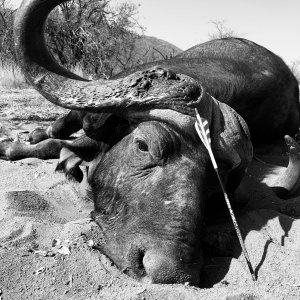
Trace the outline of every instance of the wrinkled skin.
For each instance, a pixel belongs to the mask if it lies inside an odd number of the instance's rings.
[[[11,159],[19,159],[20,152],[26,157],[38,148],[42,159],[57,147],[53,156],[60,155],[60,160],[56,170],[63,171],[70,178],[81,181],[83,174],[79,167],[83,161],[89,165],[88,176],[89,187],[88,194],[96,206],[91,216],[100,226],[106,239],[100,248],[107,255],[126,273],[138,279],[154,283],[183,283],[188,282],[197,286],[200,281],[200,271],[203,263],[201,242],[202,238],[201,226],[203,221],[205,202],[212,201],[216,197],[220,197],[220,190],[208,154],[193,128],[194,118],[188,118],[192,123],[185,128],[181,128],[171,123],[155,121],[147,121],[130,125],[122,119],[111,116],[102,127],[101,136],[102,142],[97,142],[85,136],[71,141],[48,139],[34,145],[10,143]],[[237,150],[236,157],[232,157],[232,153],[224,153],[227,149],[216,140],[215,152],[223,179],[227,186],[228,193],[232,194],[242,178],[245,167],[251,159],[251,144],[246,133],[239,130],[244,124],[230,114],[227,121],[218,117],[220,130],[226,132],[227,128],[224,124],[233,117],[231,125],[238,130],[240,136],[229,139]],[[224,105],[224,114],[232,112]],[[111,124],[115,125],[112,132]],[[17,146],[14,152],[13,145]]]
[[[206,208],[210,206],[217,206],[222,195],[208,155],[195,130],[195,107],[209,123],[213,150],[227,191],[231,198],[243,178],[252,158],[252,146],[246,120],[256,143],[281,137],[285,134],[295,134],[299,124],[298,84],[291,72],[281,59],[264,48],[249,41],[241,39],[225,39],[212,41],[191,49],[174,59],[144,66],[117,75],[113,80],[89,82],[58,65],[48,51],[44,40],[42,28],[48,13],[64,0],[25,0],[18,11],[14,28],[16,52],[27,80],[48,100],[72,111],[48,128],[35,130],[30,136],[31,146],[6,140],[0,143],[0,155],[5,159],[13,160],[33,156],[44,159],[55,157],[59,158],[57,170],[80,182],[84,176],[79,165],[88,165],[89,195],[95,206],[92,216],[103,231],[106,240],[99,246],[124,272],[140,280],[155,283],[180,283],[189,282],[197,286],[201,279],[203,224]],[[282,184],[288,193],[293,190],[298,178],[293,163],[288,170],[282,170],[280,179],[276,178],[271,182]],[[86,134],[73,141],[65,140],[70,134],[82,128]],[[287,177],[291,177],[290,184],[283,185]]]
[[[91,188],[91,193],[95,203],[95,209],[93,216],[100,225],[107,236],[107,243],[104,247],[104,251],[124,270],[131,275],[145,278],[154,283],[163,283],[190,282],[194,284],[199,284],[199,268],[202,264],[200,246],[200,227],[202,216],[201,212],[205,200],[204,189],[207,172],[212,172],[208,157],[195,149],[204,149],[196,139],[194,142],[183,140],[181,134],[165,124],[156,122],[146,122],[140,124],[133,132],[110,150],[109,155],[104,155],[101,159],[101,163],[94,166],[89,175],[89,181]],[[124,153],[120,159],[120,152]]]

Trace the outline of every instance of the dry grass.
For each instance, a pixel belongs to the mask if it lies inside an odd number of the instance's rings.
[[[8,89],[17,89],[28,88],[28,84],[27,84],[19,66],[15,63],[13,62],[1,62],[0,60],[0,87]],[[83,77],[87,76],[88,77],[83,70],[80,65],[77,65],[70,70],[74,73],[75,73],[80,76]]]
[[[4,87],[5,88],[23,88],[27,86],[25,79],[19,67],[15,63],[11,62],[2,62],[2,64],[0,64],[0,86]]]
[[[6,120],[17,121],[27,120],[30,121],[53,121],[68,111],[49,102],[27,84],[20,68],[14,63],[0,63],[0,119],[5,118]],[[82,77],[84,73],[81,68],[78,66],[71,70]]]
[[[51,103],[45,99],[34,90],[30,88],[16,89],[11,89],[0,88],[0,119],[3,118],[14,121],[20,120],[37,121],[53,121],[67,112],[67,110],[57,106]]]
[[[75,67],[71,68],[71,72],[72,72],[82,77],[88,77],[85,73],[82,68],[78,63]]]

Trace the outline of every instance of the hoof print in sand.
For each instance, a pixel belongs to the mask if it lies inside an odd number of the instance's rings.
[[[10,191],[6,193],[6,198],[8,202],[8,209],[10,209],[15,210],[19,212],[44,211],[49,209],[49,205],[47,201],[37,193],[33,191],[24,190],[22,191]]]
[[[25,218],[15,217],[10,220],[6,219],[0,220],[0,225],[2,229],[0,233],[0,243],[2,247],[6,245],[7,246],[20,246],[21,244],[25,244],[35,240],[36,231],[34,228],[34,221],[30,218]]]

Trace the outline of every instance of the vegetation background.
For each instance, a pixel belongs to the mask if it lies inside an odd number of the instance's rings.
[[[62,4],[53,11],[48,18],[45,30],[45,36],[49,49],[59,63],[81,76],[91,79],[107,79],[120,72],[139,64],[172,58],[182,51],[178,47],[158,38],[144,35],[145,28],[137,22],[139,6],[127,0],[117,5],[112,5],[112,0],[72,0]],[[45,101],[27,85],[20,69],[14,52],[13,25],[16,10],[10,8],[10,0],[0,0],[0,92],[1,96],[0,103],[0,116],[13,120],[27,120],[38,119],[51,121],[56,119],[64,110]],[[210,20],[216,31],[207,34],[207,40],[232,36],[243,37],[246,35],[235,32],[226,26],[226,22],[221,20]],[[292,63],[291,68],[300,81],[300,61]]]
[[[46,38],[50,51],[61,64],[77,73],[86,77],[95,79],[104,78],[108,79],[113,75],[135,65],[152,61],[171,58],[183,50],[155,37],[148,37],[144,35],[144,28],[134,19],[138,12],[138,6],[126,1],[116,6],[112,6],[109,0],[72,0],[62,4],[51,13],[48,19],[46,29]],[[24,83],[14,51],[13,34],[13,23],[15,10],[8,8],[9,0],[0,0],[0,85],[11,87],[21,87]]]
[[[48,19],[46,29],[46,39],[50,50],[57,60],[66,67],[83,76],[93,79],[103,78],[108,79],[112,76],[135,65],[163,59],[169,59],[182,51],[176,46],[155,37],[144,36],[144,27],[137,22],[138,5],[126,0],[117,5],[112,5],[110,0],[72,0],[62,4],[51,13]],[[14,53],[13,30],[13,21],[16,10],[9,8],[10,0],[0,0],[0,85],[7,87],[21,87],[26,84],[18,67],[18,63]],[[236,36],[241,37],[245,35],[236,32],[226,26],[225,21],[211,20],[216,32],[208,33],[208,39]],[[290,66],[299,80],[300,76],[299,62],[295,62]]]

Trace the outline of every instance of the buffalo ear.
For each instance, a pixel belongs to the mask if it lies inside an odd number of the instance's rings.
[[[64,173],[68,179],[73,180],[80,182],[83,180],[83,173],[79,166],[87,163],[93,161],[96,156],[101,152],[105,152],[107,148],[106,145],[100,142],[97,142],[86,136],[82,136],[70,142],[65,142],[63,148],[61,149],[59,161],[56,168],[56,171]]]
[[[56,167],[56,171],[64,173],[69,180],[73,180],[79,182],[83,181],[83,173],[79,167],[83,161],[83,159],[82,159],[73,152],[70,150],[66,148],[62,148],[60,155],[59,161]]]
[[[252,159],[253,151],[250,135],[247,124],[241,116],[234,110],[226,104],[218,102],[213,98],[212,105],[212,118],[211,123],[213,135],[212,138],[212,144],[216,158],[224,163],[227,169],[232,170],[238,168],[242,168],[246,169]]]
[[[252,159],[253,153],[253,149],[248,128],[246,123],[240,115],[230,107],[224,103],[219,103],[212,101],[212,105],[213,109],[211,125],[213,134],[212,137],[212,145],[217,162],[219,165],[219,169],[226,185],[226,189],[229,195],[233,195],[238,186],[245,175],[248,166]]]

